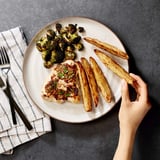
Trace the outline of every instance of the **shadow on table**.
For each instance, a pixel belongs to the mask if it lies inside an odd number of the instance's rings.
[[[155,160],[159,160],[160,140],[160,134],[159,136],[160,130],[160,109],[159,104],[158,104],[151,98],[152,107],[151,109],[146,116],[141,124],[137,133],[137,136],[135,146],[135,156],[139,156],[134,159],[147,160],[153,159]]]

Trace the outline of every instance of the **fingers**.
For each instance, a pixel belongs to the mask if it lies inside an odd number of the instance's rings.
[[[143,86],[147,84],[141,79],[141,77],[132,73],[129,74],[138,82],[139,85],[140,83],[140,86]]]
[[[127,83],[123,78],[122,82],[122,86],[121,90],[122,94],[122,103],[125,101],[129,100],[129,95],[128,84]]]
[[[136,91],[139,96],[139,98],[145,99],[148,98],[148,94],[147,87],[146,83],[138,76],[132,73],[129,74],[136,80],[135,86],[134,86]]]

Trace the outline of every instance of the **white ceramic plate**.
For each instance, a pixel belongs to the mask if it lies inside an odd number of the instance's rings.
[[[59,120],[67,122],[78,123],[90,121],[98,118],[104,115],[111,110],[114,106],[119,100],[121,96],[121,79],[112,72],[101,63],[94,53],[93,50],[95,47],[88,43],[83,41],[85,48],[84,52],[79,52],[77,59],[79,59],[82,57],[86,57],[87,59],[91,56],[94,57],[106,76],[111,88],[113,95],[113,99],[111,103],[106,103],[100,95],[100,102],[96,109],[94,107],[92,112],[85,112],[83,108],[83,103],[78,104],[74,104],[67,102],[62,104],[58,104],[53,102],[47,102],[41,98],[41,92],[42,86],[50,72],[50,70],[44,68],[42,60],[41,55],[36,48],[36,40],[46,33],[46,31],[49,27],[55,29],[55,24],[60,22],[63,26],[67,26],[70,23],[80,26],[84,27],[85,31],[82,35],[82,37],[88,36],[91,37],[96,38],[102,41],[107,42],[115,46],[124,51],[125,50],[122,44],[118,38],[109,28],[102,24],[94,20],[88,18],[80,17],[65,17],[67,18],[60,19],[49,24],[40,30],[34,37],[30,43],[25,53],[23,69],[23,74],[25,86],[30,96],[34,102],[39,108],[52,117]],[[124,68],[128,71],[128,61],[111,55],[107,53]]]

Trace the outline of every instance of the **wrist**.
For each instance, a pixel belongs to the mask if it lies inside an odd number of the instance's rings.
[[[120,127],[120,131],[119,140],[116,152],[114,158],[114,160],[131,160],[134,142],[135,138],[136,130],[134,129],[135,130],[128,128],[123,128],[125,127],[121,128]]]
[[[119,139],[118,150],[121,150],[123,154],[123,157],[126,157],[123,159],[131,160],[132,158],[131,159],[133,148],[135,138],[136,130],[131,129],[129,128],[124,130],[124,128],[122,129],[120,129],[120,134]],[[119,160],[121,160],[120,158]]]
[[[137,128],[138,127],[133,127],[132,125],[132,127],[129,125],[122,125],[120,124],[119,128],[120,126],[120,133],[131,135],[132,135],[136,134]]]
[[[136,129],[125,128],[127,129],[122,128],[124,129],[120,128],[120,137],[121,139],[125,139],[129,142],[131,142],[133,139],[133,142],[136,134],[137,129],[136,131]]]
[[[137,129],[135,128],[131,128],[127,127],[129,128],[120,128],[120,135],[119,140],[121,141],[121,145],[124,146],[126,146],[127,149],[132,150],[131,148],[133,147],[134,142]]]

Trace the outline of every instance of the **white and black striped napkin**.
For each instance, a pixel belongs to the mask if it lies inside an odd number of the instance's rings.
[[[0,91],[0,154],[5,153],[9,152],[7,151],[12,151],[15,147],[24,143],[32,140],[50,131],[51,131],[51,125],[50,118],[45,114],[32,102],[27,93],[23,82],[22,70],[24,53],[26,49],[27,45],[26,40],[21,27],[18,27],[2,32],[0,34],[0,46],[4,46],[6,48],[9,55],[10,60],[11,64],[11,69],[8,74],[9,82],[11,86],[11,92],[19,106],[33,126],[33,130],[29,131],[27,129],[24,125],[19,116],[16,114],[17,121],[17,125],[13,125],[12,121],[10,108],[8,100],[1,88]]]

